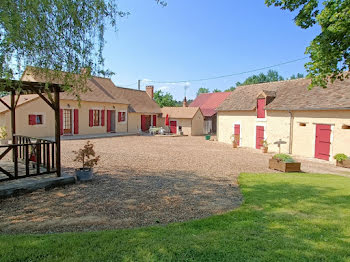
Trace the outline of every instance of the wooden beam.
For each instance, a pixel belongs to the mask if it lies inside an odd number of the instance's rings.
[[[15,102],[15,106],[14,104],[15,108],[16,108],[18,104],[19,99],[21,95],[22,94],[18,94]]]
[[[11,107],[5,102],[0,98],[0,102],[4,105],[10,110],[11,110]]]
[[[37,91],[35,91],[39,96],[42,100],[44,100],[54,111],[55,109],[55,108],[53,104],[54,103],[52,103],[41,93]]]
[[[56,149],[55,154],[56,152],[56,159],[55,157],[56,163],[56,168],[57,176],[60,177],[61,175],[61,145],[60,138],[61,140],[60,133],[61,128],[60,121],[60,105],[59,90],[58,88],[54,90],[54,95],[55,105],[54,103],[55,109],[55,135]]]
[[[16,135],[16,124],[15,109],[16,111],[15,102],[15,96],[16,92],[17,91],[13,90],[11,92],[11,124],[12,140],[12,144],[14,145],[17,143],[15,133]],[[12,151],[13,155],[14,169],[15,178],[19,177],[18,176],[18,147],[15,146]]]

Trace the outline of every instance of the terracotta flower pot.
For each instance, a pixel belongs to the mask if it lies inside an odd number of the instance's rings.
[[[337,161],[336,165],[340,167],[349,168],[350,168],[350,159],[346,160],[340,161]]]
[[[268,153],[268,147],[263,147],[261,148],[263,153]]]

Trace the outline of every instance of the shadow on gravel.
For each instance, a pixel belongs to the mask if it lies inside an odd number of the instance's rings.
[[[54,189],[47,191],[42,190],[26,195],[0,201],[0,232],[7,233],[32,232],[30,233],[81,231],[136,227],[184,221],[201,218],[231,210],[241,205],[241,196],[238,186],[231,181],[200,176],[192,172],[171,171],[157,172],[142,172],[132,169],[116,170],[113,174],[104,173],[102,169],[100,174],[96,175],[93,181]],[[64,169],[69,174],[75,171],[71,169]]]

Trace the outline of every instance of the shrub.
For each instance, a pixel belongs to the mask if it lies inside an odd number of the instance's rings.
[[[348,159],[348,156],[344,154],[340,153],[341,154],[336,154],[334,157],[334,159],[338,161],[339,162],[341,162]]]
[[[286,154],[277,154],[273,156],[274,159],[285,162],[286,163],[294,163],[295,161],[290,155]]]
[[[5,126],[1,126],[3,127],[0,127],[0,139],[6,139],[6,138],[8,134],[7,135],[7,130]]]
[[[99,156],[95,157],[94,145],[88,141],[87,142],[83,148],[78,151],[73,151],[76,155],[76,159],[75,157],[74,161],[82,163],[83,169],[88,168],[93,168],[99,162],[100,158]]]

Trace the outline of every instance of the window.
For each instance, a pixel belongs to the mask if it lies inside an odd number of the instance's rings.
[[[100,110],[93,110],[93,126],[99,126],[100,124]]]
[[[350,125],[343,124],[342,127],[342,129],[350,129]]]
[[[304,127],[308,124],[305,123],[299,123],[299,126]]]
[[[265,113],[266,99],[264,98],[260,99],[258,99],[257,102],[257,118],[265,118]]]
[[[118,122],[125,122],[126,120],[126,112],[118,112]]]
[[[43,115],[38,115],[30,114],[28,117],[29,121],[29,125],[43,125]]]

